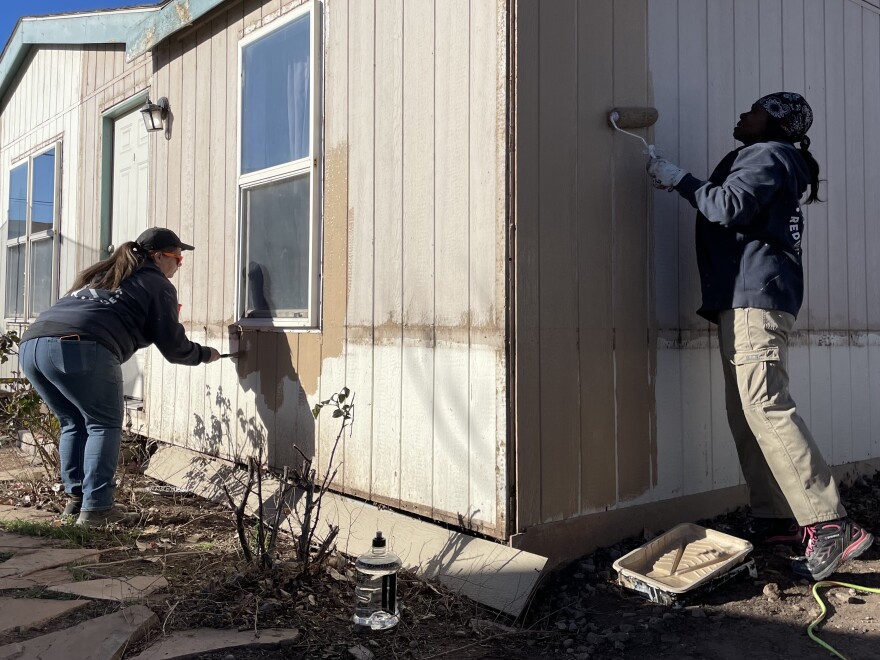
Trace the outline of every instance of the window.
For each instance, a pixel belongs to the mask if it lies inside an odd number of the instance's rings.
[[[5,318],[23,320],[33,319],[56,300],[57,278],[55,239],[55,227],[58,208],[57,172],[61,145],[57,143],[50,148],[34,154],[12,167],[9,174],[9,196],[7,218]]]
[[[239,315],[258,325],[316,327],[318,323],[319,259],[319,214],[316,106],[317,56],[317,11],[306,5],[249,36],[241,42],[240,63],[241,68],[239,197],[240,203],[239,263]]]

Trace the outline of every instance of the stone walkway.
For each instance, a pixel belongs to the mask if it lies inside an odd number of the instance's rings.
[[[195,657],[202,653],[238,647],[276,648],[295,643],[299,635],[297,630],[259,630],[259,638],[251,631],[200,629],[179,632],[163,637],[159,631],[162,623],[147,605],[149,595],[160,593],[169,586],[162,575],[84,580],[75,580],[70,568],[81,562],[100,563],[101,550],[60,548],[56,540],[11,534],[0,530],[0,638],[12,632],[22,633],[35,632],[27,640],[0,646],[0,659],[39,658],[43,660],[116,660],[122,658],[130,647],[148,635],[156,640],[136,658],[152,660]],[[38,629],[53,625],[54,620],[86,608],[93,601],[118,602],[121,609],[41,636]],[[14,449],[0,449],[0,482],[19,479],[33,469],[24,455]],[[0,521],[25,520],[48,522],[55,518],[55,514],[34,509],[0,505]]]

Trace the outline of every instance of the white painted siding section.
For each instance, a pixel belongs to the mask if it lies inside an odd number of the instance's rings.
[[[880,199],[874,166],[880,151],[880,17],[877,9],[849,0],[784,0],[780,2],[683,0],[652,0],[649,4],[649,59],[654,103],[661,116],[654,129],[654,141],[668,157],[703,179],[734,143],[730,134],[739,114],[761,95],[783,89],[802,92],[815,110],[811,149],[822,167],[822,202],[805,208],[807,223],[805,250],[805,300],[790,353],[792,392],[828,461],[836,465],[880,456],[880,359],[880,269]],[[694,209],[673,195],[654,193],[655,280],[658,324],[657,387],[658,485],[640,501],[656,500],[735,485],[742,479],[726,420],[720,362],[714,329],[695,315],[700,291],[693,242]]]
[[[6,93],[0,115],[0,203],[3,209],[0,231],[2,247],[0,251],[0,279],[5,283],[6,259],[5,241],[7,234],[6,219],[9,197],[9,172],[11,164],[32,152],[57,140],[61,142],[62,171],[60,185],[60,258],[59,291],[65,291],[75,276],[77,241],[77,210],[79,191],[78,178],[80,174],[79,159],[81,60],[83,56],[79,47],[43,47],[32,50],[20,67],[19,73]],[[0,309],[4,308],[5,284],[0,287]]]

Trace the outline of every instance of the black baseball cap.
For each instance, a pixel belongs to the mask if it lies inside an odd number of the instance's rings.
[[[193,246],[183,243],[176,234],[170,229],[158,227],[151,227],[144,231],[135,241],[146,251],[158,251],[170,248],[179,248],[182,250],[195,250]]]

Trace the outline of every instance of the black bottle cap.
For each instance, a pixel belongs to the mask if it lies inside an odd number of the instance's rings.
[[[384,539],[381,532],[377,530],[376,536],[372,542],[372,548],[382,548],[386,547],[386,539]]]

